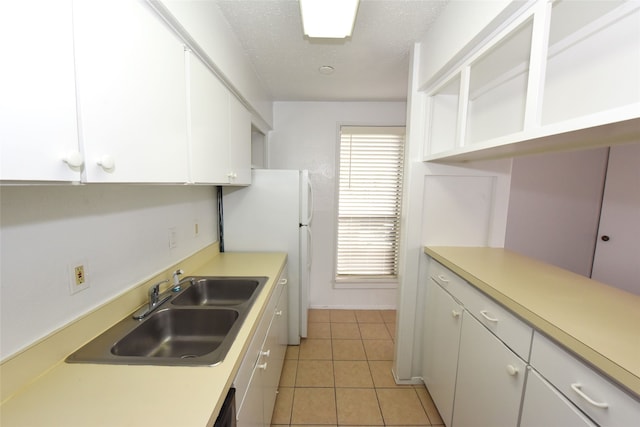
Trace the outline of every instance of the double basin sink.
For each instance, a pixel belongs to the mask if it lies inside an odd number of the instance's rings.
[[[70,355],[65,361],[72,363],[91,363],[145,365],[192,366],[216,365],[224,359],[256,298],[267,281],[267,277],[190,277],[183,280],[184,288],[177,292],[171,294],[170,299],[141,320],[136,320],[130,315]]]

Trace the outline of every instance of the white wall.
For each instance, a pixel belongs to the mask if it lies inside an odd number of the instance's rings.
[[[505,247],[528,256],[544,261],[585,276],[590,277],[600,214],[602,196],[607,164],[607,147],[598,149],[558,153],[551,153],[517,158],[513,160],[511,191],[505,243]]]
[[[405,125],[405,102],[373,102],[369,103],[351,102],[338,103],[330,102],[275,102],[274,107],[274,130],[270,133],[268,142],[269,160],[269,167],[275,169],[308,169],[314,186],[313,253],[313,262],[311,273],[310,307],[352,308],[395,308],[396,289],[334,289],[334,274],[336,211],[336,171],[338,132],[340,124],[363,125]]]
[[[217,213],[214,187],[107,185],[63,186],[1,186],[0,191],[0,292],[1,356],[2,360],[149,277],[217,240]],[[82,261],[90,287],[73,295],[69,295],[70,266]],[[177,247],[170,249],[167,241],[170,227],[176,227]],[[198,236],[194,234],[196,221],[199,229]]]

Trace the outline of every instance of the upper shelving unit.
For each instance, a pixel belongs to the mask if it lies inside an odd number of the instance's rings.
[[[504,157],[545,151],[609,145],[640,139],[640,23],[640,1],[560,1],[541,0],[508,24],[487,43],[481,46],[458,67],[450,71],[441,83],[425,91],[428,124],[424,150],[424,161],[462,161]]]

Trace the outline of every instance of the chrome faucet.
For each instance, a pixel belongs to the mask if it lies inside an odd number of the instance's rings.
[[[180,275],[184,274],[183,270],[181,269],[177,269],[173,274],[173,286],[172,291],[174,292],[178,292],[181,290],[181,286],[182,284],[179,277]]]
[[[141,308],[133,314],[133,318],[137,320],[141,320],[150,314],[161,305],[168,300],[172,296],[168,293],[160,294],[159,288],[161,284],[169,282],[168,278],[153,285],[149,289],[148,294],[149,298],[147,306]]]

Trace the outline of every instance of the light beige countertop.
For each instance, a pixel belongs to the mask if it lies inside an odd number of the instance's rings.
[[[213,423],[235,376],[262,314],[286,261],[286,253],[256,253],[252,254],[225,253],[217,255],[198,268],[185,272],[189,275],[205,275],[268,276],[269,280],[254,303],[224,361],[215,367],[177,367],[85,364],[68,364],[61,360],[31,383],[21,388],[4,401],[0,409],[0,423],[3,427],[24,426],[34,427],[56,425],[68,427],[79,426],[205,426]],[[104,325],[105,330],[112,325]]]
[[[551,337],[626,388],[640,397],[640,296],[601,283],[554,266],[499,248],[471,247],[425,247],[425,253],[447,267],[477,288],[496,300],[528,322],[536,329]]]

